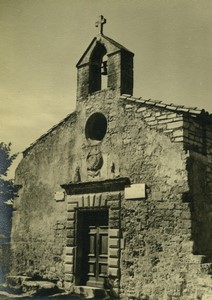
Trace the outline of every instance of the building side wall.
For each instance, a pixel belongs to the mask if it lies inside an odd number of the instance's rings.
[[[22,185],[19,195],[15,202],[13,214],[12,243],[12,250],[13,256],[11,273],[17,275],[19,274],[31,276],[39,276],[50,279],[58,279],[63,277],[63,248],[65,244],[65,228],[66,216],[64,212],[66,208],[64,201],[54,201],[56,191],[61,190],[60,184],[72,180],[73,174],[72,167],[75,155],[74,151],[75,147],[75,130],[73,117],[72,117],[35,144],[21,162],[16,171],[16,183]]]
[[[192,230],[193,252],[196,255],[201,258],[200,271],[196,270],[190,274],[192,282],[196,282],[195,290],[199,299],[208,299],[212,298],[212,287],[211,283],[212,267],[212,150],[212,126],[206,123],[201,123],[197,121],[193,122],[192,126],[190,126],[191,122],[189,118],[188,127],[189,154],[190,153],[188,162],[189,180],[189,190],[188,201],[190,201],[191,208]],[[195,281],[194,281],[193,277],[199,278]]]
[[[145,200],[124,200],[122,212],[122,229],[125,240],[125,247],[122,251],[121,271],[122,269],[121,291],[123,299],[142,295],[150,299],[190,299],[197,297],[212,297],[212,288],[209,282],[212,268],[211,241],[212,224],[211,211],[211,149],[212,143],[211,126],[201,120],[156,108],[150,108],[143,106],[123,102],[125,118],[121,128],[123,145],[120,165],[123,167],[125,161],[131,161],[131,166],[127,171],[132,183],[143,182],[147,185],[147,196]]]

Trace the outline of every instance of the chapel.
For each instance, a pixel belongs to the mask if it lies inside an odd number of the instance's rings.
[[[212,298],[212,115],[195,107],[186,107],[160,101],[133,97],[133,62],[134,54],[129,50],[103,33],[103,29],[106,19],[101,15],[97,22],[98,32],[77,63],[77,85],[76,110],[44,134],[23,152],[23,158],[17,168],[15,181],[20,187],[18,196],[14,201],[12,222],[11,243],[12,262],[11,275],[22,278],[37,278],[54,282],[67,291],[81,291],[85,289],[104,290],[112,299],[187,300],[192,299],[207,300]]]

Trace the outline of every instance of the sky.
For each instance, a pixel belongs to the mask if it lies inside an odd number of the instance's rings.
[[[108,20],[104,27],[104,34],[118,42],[134,53],[134,96],[159,100],[169,103],[202,108],[212,113],[212,0],[206,0],[41,0],[0,0],[0,34],[1,38],[0,49],[0,141],[12,142],[13,152],[21,152],[41,135],[75,109],[77,76],[76,64],[98,31],[95,25],[99,15],[103,15]]]

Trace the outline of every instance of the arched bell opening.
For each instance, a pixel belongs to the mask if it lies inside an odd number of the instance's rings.
[[[96,47],[94,49],[91,54],[90,58],[89,81],[89,93],[94,93],[92,92],[98,91],[104,88],[107,88],[107,79],[108,75],[107,68],[107,57],[106,53],[107,53],[106,49],[103,44],[97,43]]]

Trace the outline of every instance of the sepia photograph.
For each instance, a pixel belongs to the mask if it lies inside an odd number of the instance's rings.
[[[212,300],[212,0],[0,0],[0,240],[0,299],[5,300],[31,299],[112,300]]]

